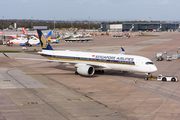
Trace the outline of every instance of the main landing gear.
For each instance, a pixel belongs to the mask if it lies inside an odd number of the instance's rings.
[[[80,74],[76,71],[75,70],[75,75],[79,75]]]
[[[95,70],[95,74],[104,74],[104,70]]]

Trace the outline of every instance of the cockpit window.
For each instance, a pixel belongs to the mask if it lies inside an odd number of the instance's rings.
[[[146,62],[146,65],[154,65],[154,63],[152,62]]]

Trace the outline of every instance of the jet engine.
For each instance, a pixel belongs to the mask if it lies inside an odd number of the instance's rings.
[[[82,65],[82,66],[77,67],[77,71],[80,75],[87,76],[92,76],[93,75],[95,70],[93,66],[86,65]]]

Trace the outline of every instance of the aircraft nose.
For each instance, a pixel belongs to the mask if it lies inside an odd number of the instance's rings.
[[[155,65],[151,68],[152,72],[153,72],[157,71],[157,67]]]

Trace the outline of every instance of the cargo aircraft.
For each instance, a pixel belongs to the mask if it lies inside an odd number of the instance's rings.
[[[127,71],[136,72],[151,73],[157,71],[156,67],[151,60],[145,57],[138,56],[132,55],[127,55],[123,54],[126,53],[122,47],[122,52],[118,54],[99,53],[89,52],[83,52],[64,50],[66,51],[53,50],[53,49],[41,31],[42,30],[37,30],[37,33],[39,38],[42,51],[38,52],[41,55],[48,59],[19,58],[13,58],[15,59],[34,60],[38,60],[50,62],[54,62],[63,63],[66,65],[72,65],[76,68],[76,72],[74,73],[84,76],[91,76],[97,71],[104,74],[104,70],[112,70]],[[8,57],[4,52],[3,54],[7,57]]]

